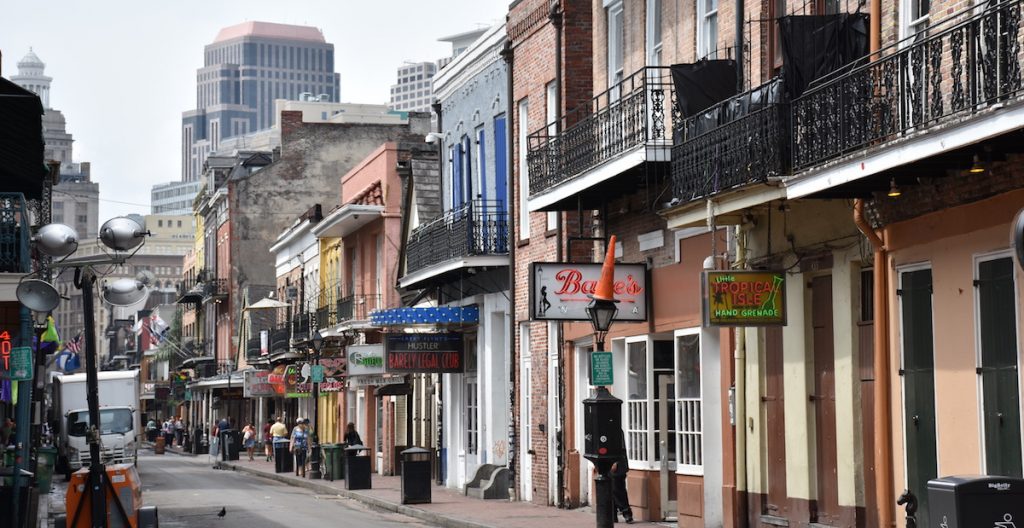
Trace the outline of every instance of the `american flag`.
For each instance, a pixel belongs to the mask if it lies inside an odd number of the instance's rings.
[[[69,352],[74,354],[78,354],[81,352],[84,341],[84,337],[83,332],[79,332],[75,338],[65,343],[65,349]]]

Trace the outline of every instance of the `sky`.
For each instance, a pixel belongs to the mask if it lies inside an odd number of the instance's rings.
[[[46,75],[52,77],[50,106],[63,112],[74,139],[74,162],[91,161],[92,178],[100,185],[100,221],[128,213],[149,214],[151,185],[180,180],[181,112],[195,108],[196,69],[202,66],[203,46],[212,42],[219,29],[246,21],[263,21],[320,27],[327,41],[335,45],[335,67],[341,78],[341,101],[385,104],[398,67],[405,61],[435,60],[451,54],[450,43],[437,42],[438,38],[502,22],[510,0],[292,0],[287,2],[262,0],[177,0],[170,2],[143,2],[124,0],[58,0],[46,2],[6,2],[0,9],[0,75],[8,78],[17,73],[16,63],[32,48],[46,65]]]

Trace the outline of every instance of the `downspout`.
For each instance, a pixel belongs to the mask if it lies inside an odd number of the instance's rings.
[[[507,235],[509,239],[506,243],[509,254],[508,280],[509,296],[509,367],[508,371],[509,387],[509,445],[510,497],[514,500],[518,500],[518,449],[516,419],[517,402],[516,379],[518,364],[517,336],[518,332],[516,321],[517,308],[516,304],[515,285],[516,264],[514,246],[515,242],[514,185],[515,176],[514,169],[514,128],[510,125],[514,124],[513,77],[513,46],[507,38],[500,54],[506,64],[506,185],[506,208]]]
[[[735,35],[736,49],[735,53],[736,59],[736,63],[737,93],[744,93],[744,37],[743,33],[744,15],[744,0],[735,0]],[[872,0],[874,2],[881,0]]]
[[[891,441],[890,374],[888,356],[888,310],[886,260],[886,249],[883,241],[863,217],[863,200],[857,198],[854,202],[853,219],[858,228],[868,239],[874,248],[873,287],[874,303],[873,343],[874,351],[873,361],[874,379],[873,385],[874,393],[874,451],[876,496],[879,526],[886,528],[893,526],[895,517],[893,501],[894,494]]]
[[[746,328],[737,326],[735,333],[734,364],[734,381],[735,391],[733,400],[734,414],[734,428],[736,476],[735,488],[738,494],[745,494],[747,490],[747,445],[746,436],[747,432],[746,385]],[[747,268],[747,251],[746,238],[747,224],[743,223],[736,226],[736,240],[737,244],[736,259],[736,268],[742,270]],[[746,501],[736,501],[741,511],[745,511],[747,507]],[[713,237],[717,234],[713,231]]]
[[[558,495],[556,503],[558,508],[565,508],[565,448],[564,435],[566,412],[564,367],[565,363],[563,341],[563,322],[557,322],[557,381],[556,406],[558,410],[558,423],[555,430],[556,456],[556,487]],[[549,18],[555,30],[555,108],[557,113],[555,121],[555,132],[556,138],[561,132],[562,92],[563,86],[563,12],[559,2],[555,1],[551,6]],[[562,212],[556,212],[556,261],[564,261],[562,223]]]

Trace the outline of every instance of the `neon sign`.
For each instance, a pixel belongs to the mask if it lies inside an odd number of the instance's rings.
[[[747,271],[708,271],[704,273],[703,287],[704,323],[709,326],[766,326],[785,325],[786,321],[784,287],[785,283],[785,272]]]

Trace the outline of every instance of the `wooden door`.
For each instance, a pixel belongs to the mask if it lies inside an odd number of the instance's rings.
[[[932,302],[932,275],[930,269],[901,272],[900,288],[897,292],[900,297],[902,324],[903,369],[899,372],[903,377],[905,412],[905,428],[907,480],[907,487],[919,500],[917,519],[919,526],[928,526],[927,480],[937,477],[936,431],[934,385],[933,327]]]
[[[762,514],[785,517],[788,512],[786,477],[785,420],[784,404],[783,353],[782,327],[768,327],[765,331],[765,373],[766,379],[764,396],[762,398],[765,408],[765,415],[767,427],[766,438],[768,485],[767,496],[763,506]]]
[[[978,278],[974,283],[978,294],[981,355],[980,373],[983,396],[983,414],[986,461],[986,474],[1021,477],[1022,471],[1019,394],[1017,364],[1017,320],[1012,258],[1006,257],[979,263]]]
[[[810,401],[814,406],[816,428],[817,498],[812,513],[815,522],[822,524],[833,524],[839,519],[838,502],[838,481],[836,435],[835,379],[834,364],[834,338],[832,299],[832,278],[828,275],[812,278],[812,319],[814,362],[814,393],[810,395]]]

